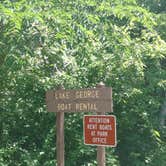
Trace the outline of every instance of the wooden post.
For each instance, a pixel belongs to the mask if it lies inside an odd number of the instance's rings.
[[[57,155],[57,166],[64,166],[64,112],[58,112],[56,115],[56,141],[57,153],[56,151]]]
[[[97,146],[97,160],[98,166],[105,166],[105,147],[103,146]],[[103,115],[103,113],[98,113],[98,115]]]
[[[97,160],[98,166],[105,166],[105,147],[103,146],[98,146],[97,149]]]
[[[64,166],[65,162],[64,161],[64,112],[57,112],[56,115],[56,145],[57,151],[56,149],[57,157],[57,166]],[[61,87],[59,87],[59,89],[64,89]]]
[[[97,146],[97,160],[98,166],[105,166],[105,147],[103,146]],[[102,88],[106,86],[104,85],[106,84],[100,83],[96,86]],[[96,113],[99,115],[104,115],[104,113]]]

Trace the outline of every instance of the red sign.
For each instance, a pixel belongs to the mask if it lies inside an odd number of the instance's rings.
[[[100,145],[107,146],[116,147],[117,142],[116,139],[116,117],[112,115],[96,115],[92,116],[86,115],[84,117],[84,143],[90,145]]]

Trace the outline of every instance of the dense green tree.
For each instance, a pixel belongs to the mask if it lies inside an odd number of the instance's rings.
[[[117,115],[118,139],[118,144],[117,148],[107,148],[107,165],[124,166],[154,166],[159,165],[164,166],[166,159],[166,138],[165,129],[160,127],[160,108],[165,99],[166,80],[165,63],[166,50],[165,35],[165,30],[161,24],[161,20],[159,14],[159,9],[153,8],[149,5],[149,1],[123,0],[80,0],[76,1],[72,0],[11,0],[5,0],[0,2],[0,119],[0,166],[26,166],[30,165],[35,166],[52,166],[56,164],[55,155],[56,150],[55,143],[55,115],[52,113],[47,113],[45,102],[45,92],[49,89],[56,89],[60,83],[67,89],[72,88],[93,87],[102,80],[108,86],[113,86],[114,113]],[[96,165],[96,157],[95,148],[83,145],[82,121],[83,117],[83,113],[65,114],[66,166],[85,166],[89,164]],[[163,5],[160,12],[165,11]],[[166,1],[161,1],[161,4]]]

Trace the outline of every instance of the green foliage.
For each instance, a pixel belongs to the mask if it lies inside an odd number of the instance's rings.
[[[164,0],[138,0],[136,1],[144,7],[147,7],[149,10],[154,12],[157,13],[165,12],[166,10],[166,1]]]
[[[146,165],[153,166],[159,165],[164,166],[166,153],[166,139],[165,129],[160,127],[159,116],[161,105],[165,99],[166,80],[165,63],[166,50],[165,33],[164,14],[157,14],[148,11],[144,6],[148,5],[147,1],[143,2],[134,0],[80,0],[76,1],[72,0],[65,0],[61,1],[55,0],[6,0],[0,2],[0,118],[0,166],[26,166],[30,165],[35,166],[52,166],[56,164],[55,127],[55,116],[51,113],[47,113],[45,102],[45,92],[49,89],[55,89],[60,83],[67,89],[87,87],[93,87],[102,80],[108,86],[113,86],[114,111],[117,116],[118,138],[118,147],[113,149],[107,148],[107,165],[122,166],[142,166]],[[79,114],[73,113],[65,115],[65,142],[66,166],[78,166],[97,165],[96,160],[96,148],[83,145],[82,121],[84,113]]]

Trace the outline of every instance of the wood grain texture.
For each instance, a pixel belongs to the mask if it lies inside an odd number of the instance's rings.
[[[112,106],[113,108],[112,95],[112,88],[107,87],[103,87],[104,88],[79,89],[81,90],[52,90],[47,92],[46,95],[46,100],[47,108],[49,112],[113,112]]]
[[[64,113],[62,112],[58,113],[56,113],[56,141],[57,153],[56,151],[57,155],[57,166],[64,166],[65,162],[64,161],[65,156],[64,158]]]

